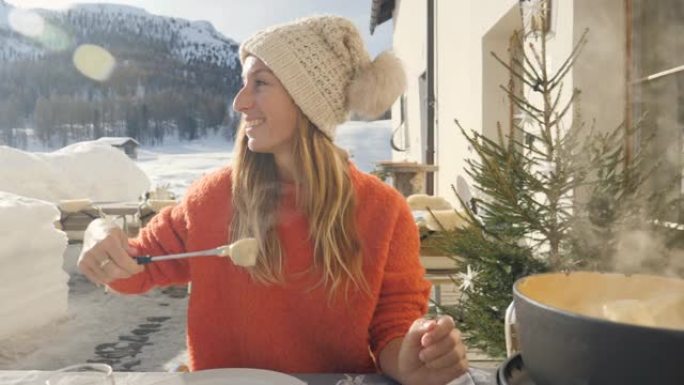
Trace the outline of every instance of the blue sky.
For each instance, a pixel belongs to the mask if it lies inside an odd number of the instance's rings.
[[[242,41],[258,30],[274,24],[290,21],[297,18],[314,14],[329,13],[344,16],[352,20],[362,32],[367,46],[373,55],[391,47],[392,24],[390,20],[377,28],[372,37],[369,32],[371,0],[297,0],[293,1],[283,0],[119,0],[101,1],[97,0],[83,1],[61,0],[6,0],[7,3],[24,8],[36,7],[40,8],[57,9],[65,8],[76,3],[108,3],[132,5],[146,9],[149,13],[183,18],[191,20],[206,20],[210,22],[227,37]]]

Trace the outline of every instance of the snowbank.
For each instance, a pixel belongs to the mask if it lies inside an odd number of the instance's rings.
[[[94,142],[80,142],[51,153],[30,153],[0,145],[0,190],[18,195],[54,202],[61,200],[89,198],[93,202],[118,201],[135,201],[150,188],[150,180],[138,166],[121,151],[110,146]]]
[[[0,304],[0,339],[37,327],[46,325],[65,315],[67,311],[68,275],[62,270],[63,254],[67,246],[67,238],[65,234],[54,227],[54,222],[59,219],[59,212],[53,204],[44,201],[23,197],[0,191],[0,267]]]
[[[0,146],[0,187],[0,191],[8,192],[27,197],[55,202],[75,195],[75,192],[69,184],[62,180],[56,170],[38,154],[26,152],[5,146]]]
[[[96,202],[119,201],[137,201],[140,196],[150,188],[150,181],[147,175],[122,151],[105,144],[90,141],[76,143],[54,152],[42,155],[43,159],[53,165],[58,171],[76,190],[78,194],[72,199],[88,198]]]

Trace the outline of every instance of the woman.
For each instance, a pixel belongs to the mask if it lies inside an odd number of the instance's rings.
[[[264,30],[244,42],[240,48],[244,85],[234,100],[233,109],[242,113],[242,124],[238,132],[233,165],[200,179],[190,190],[181,204],[158,214],[135,240],[127,240],[122,231],[98,221],[89,226],[78,266],[90,279],[122,293],[142,293],[153,287],[192,282],[188,314],[187,337],[191,370],[225,367],[253,367],[289,372],[370,372],[379,370],[404,384],[444,384],[466,371],[467,363],[463,344],[451,318],[424,319],[430,287],[420,263],[418,232],[403,196],[379,180],[356,169],[333,141],[336,126],[346,120],[350,111],[369,116],[382,114],[403,90],[405,81],[400,63],[391,53],[383,53],[371,62],[356,28],[346,18],[320,15]],[[256,237],[260,249],[255,267],[237,267],[227,258],[211,257],[159,262],[140,267],[130,256],[145,254],[156,255],[213,248],[248,237]]]

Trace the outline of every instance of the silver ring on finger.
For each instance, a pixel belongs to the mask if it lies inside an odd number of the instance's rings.
[[[100,269],[104,269],[105,266],[111,262],[111,260],[110,258],[106,258],[106,259],[99,263],[99,267]]]

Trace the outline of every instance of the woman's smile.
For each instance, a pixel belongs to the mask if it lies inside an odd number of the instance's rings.
[[[247,120],[245,123],[246,130],[247,129],[251,129],[265,122],[265,119],[255,119],[251,120]]]

